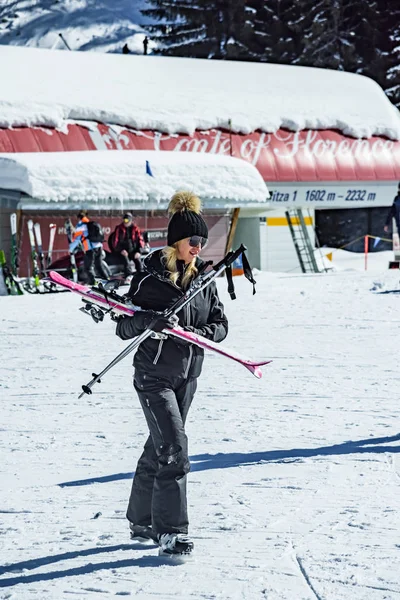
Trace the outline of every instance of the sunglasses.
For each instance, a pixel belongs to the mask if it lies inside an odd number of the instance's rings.
[[[208,242],[208,239],[201,236],[196,235],[189,237],[189,245],[192,247],[198,247],[200,244],[204,249]]]

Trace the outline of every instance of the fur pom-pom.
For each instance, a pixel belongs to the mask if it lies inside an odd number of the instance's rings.
[[[182,190],[175,193],[172,197],[169,204],[168,211],[171,215],[188,210],[200,215],[201,209],[201,201],[193,192],[189,191]]]

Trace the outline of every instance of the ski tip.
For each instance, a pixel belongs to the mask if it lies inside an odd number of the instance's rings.
[[[264,361],[261,363],[251,365],[249,364],[245,364],[246,367],[256,378],[261,379],[263,375],[262,371],[260,367],[271,363],[273,361],[271,360],[267,360],[269,361]]]
[[[256,378],[261,379],[262,377],[262,372],[260,368],[256,366],[245,364],[244,365]]]
[[[260,367],[265,366],[269,364],[274,361],[270,360],[257,361],[253,361],[250,363],[249,364],[254,367]]]
[[[46,281],[50,283],[58,283],[58,273],[54,271],[49,271],[46,277],[43,278],[43,281]]]

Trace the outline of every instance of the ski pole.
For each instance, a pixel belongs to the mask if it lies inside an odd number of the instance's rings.
[[[82,390],[83,390],[79,396],[79,399],[83,397],[86,394],[93,394],[91,389],[96,382],[101,383],[101,378],[112,368],[124,358],[137,347],[139,346],[141,342],[148,338],[154,332],[150,329],[146,329],[143,333],[136,337],[131,344],[126,347],[123,351],[108,364],[102,372],[98,374],[92,373],[93,379],[86,385],[82,385]]]
[[[65,39],[62,33],[60,33],[58,34],[60,38],[63,42],[64,44],[67,48],[67,49],[71,51],[71,49],[69,45]]]
[[[101,382],[101,378],[112,368],[141,344],[145,340],[154,333],[152,328],[160,317],[169,317],[176,314],[189,303],[196,296],[237,259],[247,249],[243,244],[235,251],[231,251],[216,265],[209,271],[195,280],[182,297],[177,300],[171,307],[160,313],[155,316],[147,328],[138,336],[116,357],[98,374],[92,373],[93,379],[85,385],[82,385],[82,390],[79,399],[86,394],[92,394],[91,389],[96,382]]]

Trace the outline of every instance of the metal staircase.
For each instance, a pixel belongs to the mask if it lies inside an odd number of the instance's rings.
[[[303,273],[320,273],[314,254],[314,246],[311,241],[304,218],[303,213],[301,209],[289,209],[285,214],[289,228],[293,241],[299,261],[300,266]]]

